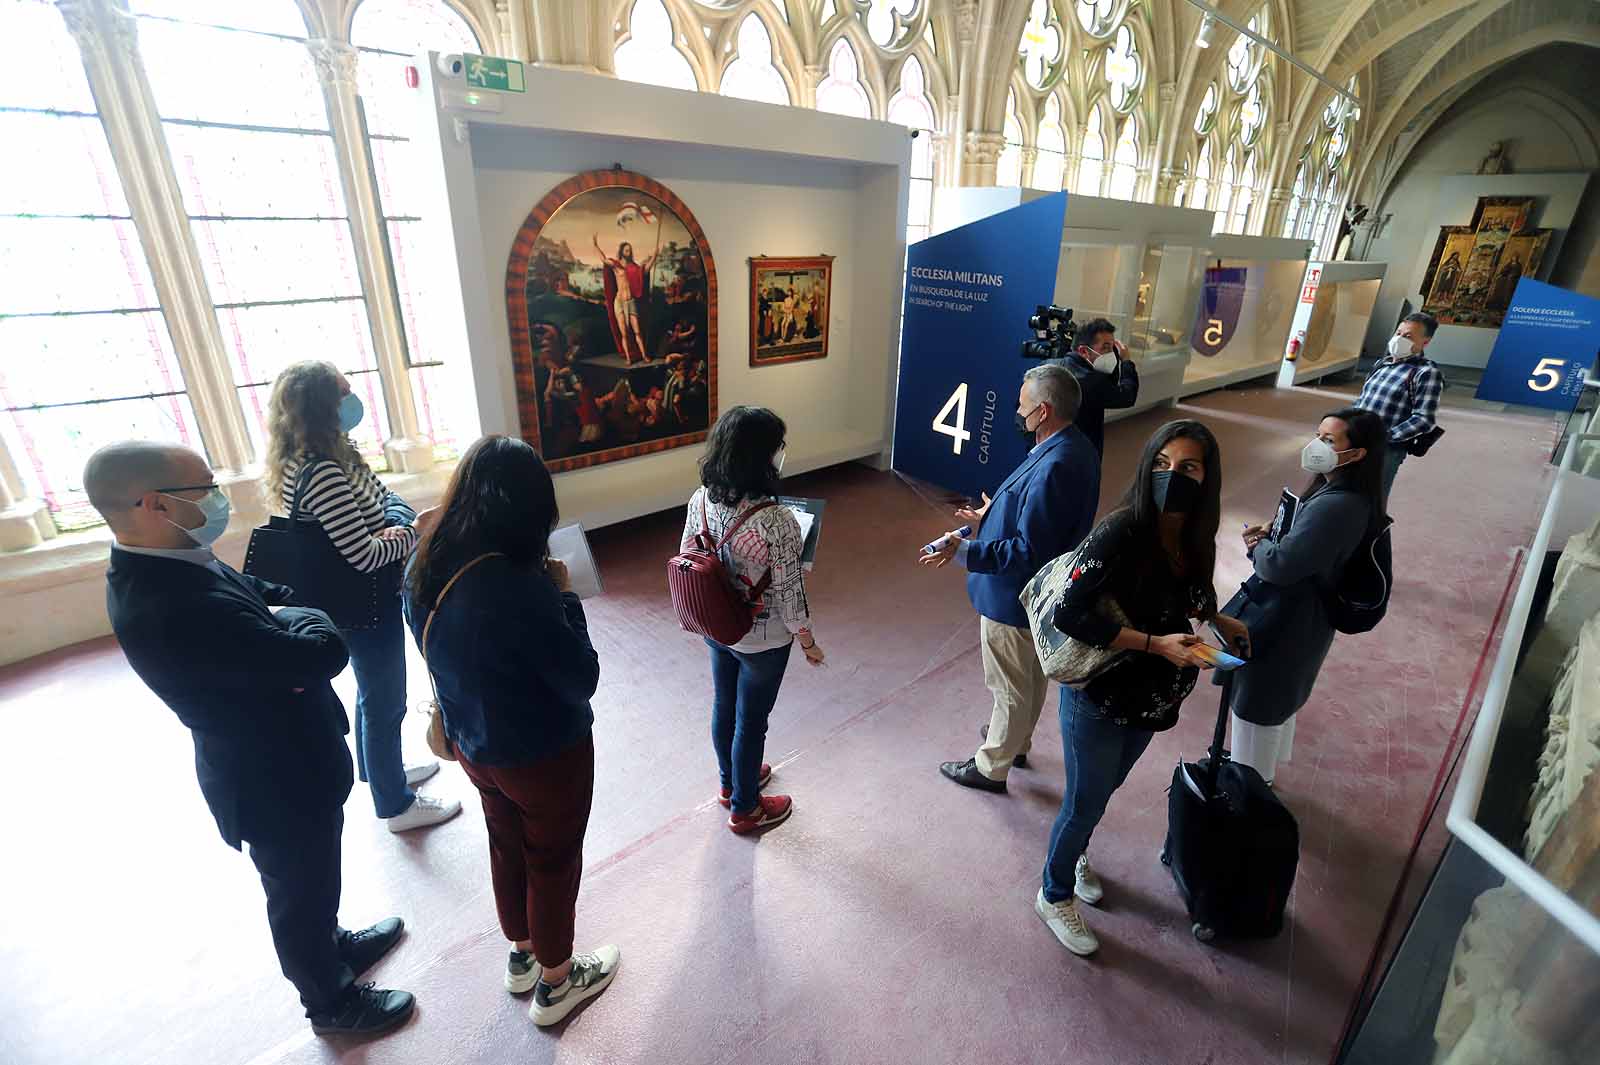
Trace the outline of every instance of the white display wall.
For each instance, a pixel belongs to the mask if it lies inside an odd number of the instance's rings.
[[[1296,358],[1284,360],[1277,383],[1282,387],[1308,383],[1357,366],[1388,264],[1359,262],[1309,262],[1291,329],[1292,337],[1302,339]]]
[[[902,291],[909,133],[902,127],[548,69],[525,68],[527,93],[466,93],[461,82],[435,74],[431,62],[424,82],[438,104],[430,132],[443,167],[455,275],[448,283],[460,297],[481,431],[520,434],[505,295],[509,250],[529,212],[555,186],[578,173],[618,166],[663,183],[688,207],[705,232],[718,280],[717,409],[754,403],[773,407],[789,423],[787,473],[884,454],[889,447]],[[755,368],[748,365],[749,257],[835,255],[828,358]],[[555,478],[563,515],[592,527],[680,505],[697,485],[701,444],[562,473]]]

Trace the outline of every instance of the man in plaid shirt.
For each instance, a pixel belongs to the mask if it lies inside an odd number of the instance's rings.
[[[1429,314],[1418,312],[1406,316],[1387,345],[1387,355],[1380,360],[1367,380],[1355,406],[1379,415],[1387,425],[1389,446],[1383,475],[1383,493],[1386,500],[1399,468],[1407,456],[1406,443],[1436,428],[1436,413],[1444,382],[1439,367],[1422,354],[1439,326],[1437,320]]]

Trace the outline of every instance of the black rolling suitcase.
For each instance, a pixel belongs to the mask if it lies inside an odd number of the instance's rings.
[[[1169,789],[1169,827],[1162,854],[1187,905],[1195,937],[1205,943],[1217,938],[1271,938],[1282,930],[1284,910],[1298,869],[1299,833],[1295,817],[1266,784],[1255,769],[1232,762],[1222,752],[1228,714],[1231,680],[1225,673],[1216,728],[1208,757],[1199,763],[1179,762]]]

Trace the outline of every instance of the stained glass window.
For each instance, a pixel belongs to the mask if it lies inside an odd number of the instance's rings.
[[[745,17],[737,34],[736,57],[723,73],[720,89],[722,95],[787,106],[791,102],[786,84],[773,63],[772,39],[760,17],[752,13]]]
[[[1034,0],[1019,46],[1024,74],[1028,82],[1036,88],[1043,88],[1048,83],[1063,57],[1065,45],[1063,35],[1049,0]]]
[[[1266,116],[1266,106],[1259,78],[1251,87],[1240,109],[1239,128],[1240,138],[1245,145],[1254,145],[1259,138]]]
[[[1118,29],[1112,48],[1107,55],[1105,64],[1106,76],[1110,89],[1110,99],[1114,108],[1120,112],[1127,112],[1136,102],[1142,78],[1142,61],[1132,32],[1126,24]]]
[[[353,19],[351,38],[358,50],[358,75],[384,228],[396,281],[413,389],[421,430],[447,454],[463,445],[469,400],[461,375],[466,371],[459,358],[459,324],[448,322],[449,305],[440,298],[433,263],[440,262],[442,235],[423,226],[415,173],[423,163],[410,140],[419,111],[417,91],[406,86],[405,69],[419,52],[434,50],[444,53],[481,52],[479,43],[467,23],[441,0],[362,0]]]
[[[309,356],[325,357],[340,367],[367,408],[367,418],[351,435],[366,454],[378,455],[389,430],[326,107],[305,39],[305,25],[292,0],[209,0],[205,3],[135,0],[141,51],[249,427],[258,455],[263,454],[271,382],[286,365]]]
[[[76,47],[54,6],[34,0],[0,0],[0,38],[7,42],[8,58],[0,68],[0,141],[13,151],[0,174],[0,432],[20,473],[26,495],[44,501],[59,529],[81,528],[99,521],[82,492],[81,473],[90,453],[105,444],[132,436],[204,448],[149,270]]]
[[[1075,0],[1077,17],[1084,30],[1095,36],[1104,36],[1109,34],[1116,21],[1119,0]]]
[[[816,96],[818,110],[849,116],[863,118],[871,118],[871,106],[869,97],[859,78],[859,63],[855,52],[847,39],[841,37],[834,45],[830,54],[827,75],[818,86]]]
[[[1253,40],[1243,34],[1238,34],[1226,57],[1227,74],[1230,87],[1237,93],[1243,94],[1250,86],[1259,70],[1259,60],[1260,46]],[[1260,20],[1258,16],[1250,19],[1246,26],[1254,33],[1260,33]]]
[[[1100,195],[1106,149],[1103,133],[1103,124],[1100,109],[1096,107],[1091,110],[1080,152],[1079,170],[1073,190],[1083,195],[1096,196]]]
[[[901,68],[899,91],[891,98],[886,111],[887,119],[921,132],[913,139],[910,177],[907,240],[912,243],[926,236],[931,222],[931,209],[934,181],[932,135],[936,122],[932,105],[926,93],[925,76],[921,63],[915,56],[908,56]]]
[[[1021,185],[1023,133],[1016,109],[1015,92],[1008,92],[1006,114],[1003,130],[1004,145],[997,161],[996,182],[998,186],[1013,187]]]
[[[1214,124],[1219,101],[1216,83],[1209,84],[1205,94],[1197,110],[1194,126],[1195,133],[1203,135],[1209,133]]]
[[[683,53],[675,45],[673,23],[661,0],[636,0],[629,16],[629,36],[614,52],[614,66],[617,77],[627,80],[693,91],[698,88],[694,73]]]
[[[887,47],[894,43],[899,34],[896,20],[898,15],[902,23],[915,13],[918,0],[871,0],[865,16],[865,21],[869,35],[875,43],[882,47]]]
[[[1052,93],[1047,99],[1036,137],[1037,151],[1031,184],[1034,188],[1049,191],[1059,191],[1063,186],[1066,144],[1064,131],[1061,124],[1059,99]]]
[[[1130,117],[1124,121],[1114,150],[1108,194],[1112,198],[1131,200],[1135,198],[1138,172],[1138,131],[1136,118]]]

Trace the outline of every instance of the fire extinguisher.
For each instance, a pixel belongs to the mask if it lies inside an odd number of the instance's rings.
[[[1300,352],[1305,337],[1305,333],[1302,329],[1291,341],[1287,353],[1286,360],[1291,362],[1296,361]]]

